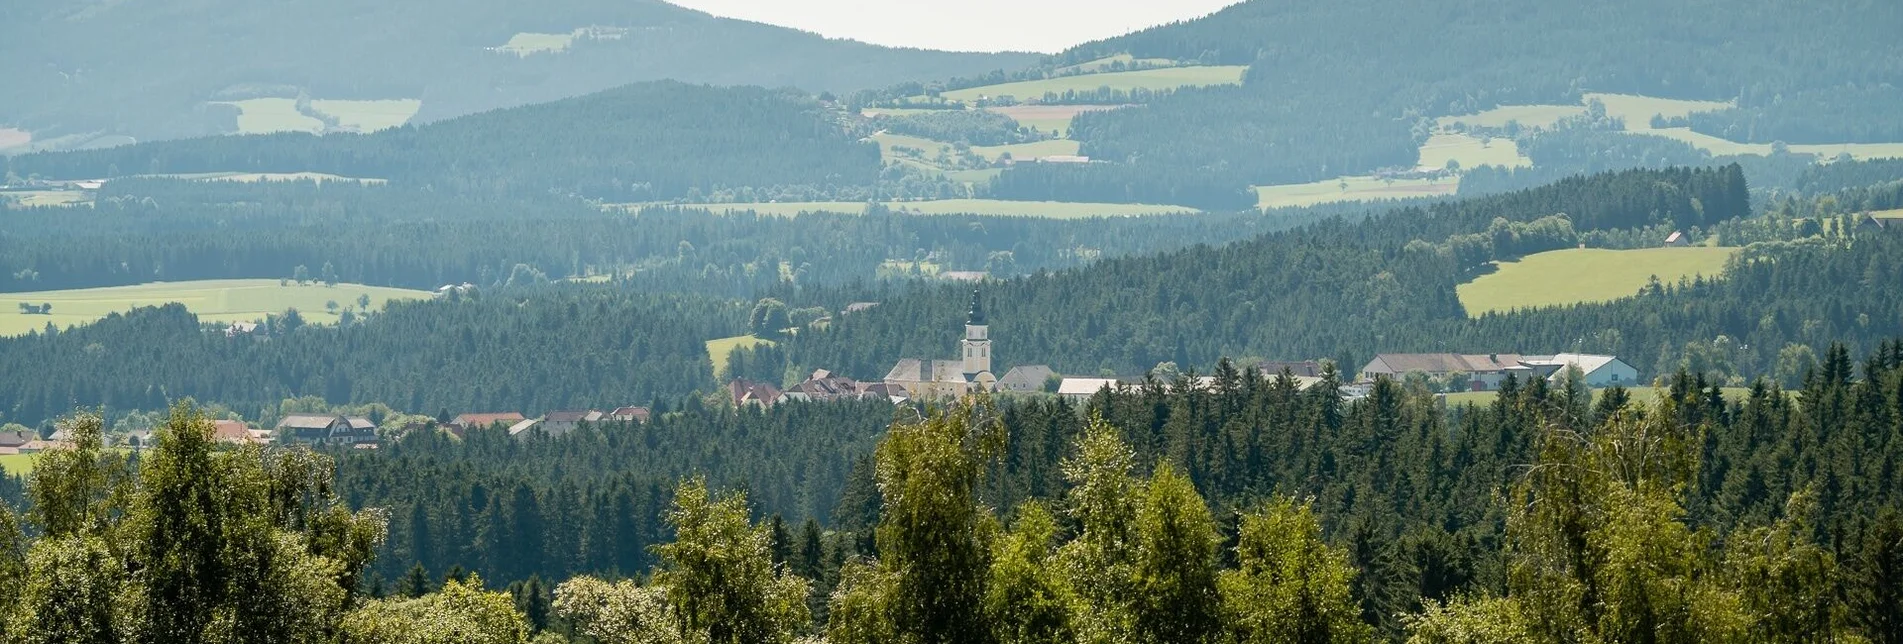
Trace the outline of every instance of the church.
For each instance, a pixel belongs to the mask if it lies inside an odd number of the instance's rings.
[[[967,315],[964,337],[960,343],[962,352],[961,359],[943,360],[909,358],[898,361],[884,378],[885,384],[902,388],[910,398],[920,400],[953,398],[981,391],[1037,391],[1052,372],[1042,365],[1022,366],[1013,369],[1002,378],[994,374],[992,364],[992,343],[988,335],[988,326],[978,290],[974,289]]]

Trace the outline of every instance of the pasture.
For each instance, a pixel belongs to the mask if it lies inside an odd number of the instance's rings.
[[[1200,211],[1187,207],[1168,205],[1031,201],[1013,201],[989,199],[947,199],[943,200],[887,202],[883,204],[895,213],[926,216],[935,215],[977,215],[1074,219],[1097,217],[1194,214]],[[742,214],[750,212],[770,216],[795,216],[806,213],[862,214],[867,204],[860,202],[786,202],[781,203],[661,204],[671,208],[705,209],[718,214]],[[620,205],[625,208],[638,206]]]
[[[393,99],[389,100],[311,100],[311,109],[337,119],[341,127],[366,133],[400,126],[406,123],[420,110],[421,101],[416,99]]]
[[[1358,176],[1301,184],[1290,184],[1255,187],[1258,198],[1258,208],[1267,209],[1310,206],[1328,203],[1356,201],[1376,201],[1452,195],[1456,193],[1459,183],[1457,178],[1430,181],[1425,179],[1395,180],[1391,182],[1367,176]]]
[[[1457,295],[1471,317],[1480,317],[1484,313],[1607,301],[1633,296],[1655,276],[1662,282],[1671,283],[1700,274],[1711,279],[1721,275],[1727,261],[1738,249],[1727,247],[1687,247],[1626,250],[1594,249],[1569,249],[1533,254],[1515,261],[1495,263],[1497,270],[1457,287]]]
[[[1096,105],[1018,105],[1018,106],[986,108],[990,111],[1012,118],[1022,127],[1032,127],[1041,132],[1050,132],[1060,137],[1067,135],[1074,117],[1084,112],[1116,109],[1122,106]]]
[[[336,301],[339,311],[356,307],[359,296],[369,295],[372,310],[382,309],[389,301],[432,297],[425,291],[347,284],[325,286],[318,284],[280,286],[276,279],[233,279],[178,282],[160,282],[129,286],[0,294],[0,336],[16,336],[44,328],[49,322],[61,329],[91,323],[112,313],[122,313],[133,308],[179,302],[205,322],[251,321],[295,307],[308,323],[334,324],[340,316],[327,310],[326,303]],[[52,304],[51,314],[28,314],[20,311],[16,304]]]
[[[1873,217],[1884,219],[1903,219],[1903,209],[1895,209],[1893,210],[1878,211],[1870,213]]]
[[[1176,66],[1179,62],[1166,58],[1150,58],[1138,59],[1129,53],[1125,53],[1058,68],[1054,74],[1084,74],[1105,72],[1121,61],[1126,68],[1135,67],[1148,67],[1155,68]]]
[[[35,462],[39,454],[6,454],[0,456],[0,475],[9,476],[25,476],[33,471]]]
[[[1504,128],[1511,122],[1518,122],[1522,127],[1538,129],[1549,129],[1562,120],[1585,112],[1584,106],[1548,105],[1519,105],[1498,107],[1470,115],[1440,117],[1436,123],[1442,128],[1449,128],[1458,125],[1481,128]]]
[[[256,98],[244,100],[219,103],[238,107],[241,112],[238,119],[239,132],[243,134],[261,134],[290,131],[320,133],[326,128],[323,122],[299,112],[296,108],[296,100],[289,98]]]
[[[22,207],[89,205],[93,202],[89,192],[77,190],[33,190],[31,191],[14,191],[0,192],[0,204]]]
[[[32,141],[32,134],[22,129],[0,127],[0,150],[4,150],[28,146]]]
[[[729,355],[735,348],[744,347],[750,347],[762,345],[771,346],[775,344],[772,340],[761,339],[751,334],[705,341],[706,348],[713,367],[713,372],[717,378],[721,376],[727,365]]]
[[[1247,66],[1194,66],[1056,77],[1040,80],[1015,82],[943,92],[941,96],[947,99],[968,102],[987,97],[1011,96],[1021,100],[1037,99],[1048,93],[1062,94],[1067,91],[1093,91],[1103,87],[1126,91],[1138,89],[1155,90],[1170,90],[1187,87],[1240,84]]]
[[[1470,168],[1486,165],[1508,168],[1515,167],[1531,167],[1532,161],[1521,154],[1514,139],[1502,137],[1481,138],[1464,134],[1441,133],[1432,135],[1419,149],[1419,167],[1429,169],[1443,169],[1449,160],[1458,161],[1460,168]]]
[[[1608,117],[1624,119],[1629,130],[1650,129],[1651,118],[1655,115],[1671,118],[1684,117],[1693,113],[1723,110],[1733,106],[1731,102],[1670,99],[1633,95],[1597,93],[1589,93],[1582,96],[1582,103],[1588,104],[1595,100],[1603,103]]]

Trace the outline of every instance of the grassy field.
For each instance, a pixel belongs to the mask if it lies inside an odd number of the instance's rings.
[[[1607,116],[1624,119],[1628,129],[1649,129],[1651,118],[1656,115],[1672,118],[1688,116],[1693,113],[1723,110],[1732,106],[1732,102],[1705,101],[1670,99],[1634,95],[1590,93],[1582,96],[1582,104],[1597,100],[1605,106]]]
[[[1447,128],[1458,124],[1470,127],[1493,128],[1504,128],[1510,122],[1517,122],[1523,127],[1542,129],[1551,128],[1560,120],[1584,113],[1585,108],[1581,106],[1551,105],[1521,105],[1517,106],[1503,106],[1470,115],[1440,117],[1437,121],[1440,127]]]
[[[36,190],[34,191],[18,191],[0,192],[0,201],[21,207],[86,205],[92,203],[91,197],[85,191],[71,190]]]
[[[760,339],[750,334],[748,335],[710,340],[705,343],[713,368],[714,374],[718,377],[726,367],[729,355],[734,349],[742,346],[749,347],[760,345],[770,346],[776,343],[770,340]]]
[[[1371,201],[1452,195],[1458,190],[1458,178],[1432,182],[1423,179],[1411,180],[1396,180],[1391,183],[1371,177],[1363,176],[1301,184],[1291,184],[1255,187],[1258,197],[1258,207],[1265,209],[1289,207],[1303,207],[1327,203],[1354,201]]]
[[[7,476],[25,475],[31,473],[38,454],[9,454],[0,456],[0,470]]]
[[[1889,219],[1903,219],[1903,209],[1897,209],[1893,210],[1879,211],[1869,213],[1876,218]]]
[[[1138,65],[1144,65],[1152,67],[1165,67],[1177,65],[1177,61],[1166,58],[1153,58],[1137,59],[1130,54],[1125,53],[1107,57],[1059,68],[1054,72],[1059,74],[1094,73],[1102,72],[1112,67],[1115,63],[1122,62],[1126,67]]]
[[[1491,404],[1498,396],[1498,392],[1491,391],[1463,392],[1446,394],[1442,396],[1450,407],[1472,404],[1479,406]],[[1648,404],[1657,400],[1660,394],[1669,390],[1655,387],[1627,387],[1626,389],[1632,401],[1641,404]],[[1723,387],[1722,391],[1727,400],[1738,402],[1748,398],[1750,392],[1749,388],[1739,387]],[[1602,398],[1605,390],[1599,389],[1593,391],[1595,403]]]
[[[1420,148],[1419,166],[1425,168],[1444,168],[1450,159],[1458,162],[1462,168],[1470,168],[1486,165],[1501,167],[1531,167],[1532,161],[1520,153],[1514,140],[1502,137],[1484,139],[1463,134],[1442,133],[1433,135]]]
[[[1695,275],[1714,277],[1721,275],[1726,261],[1738,249],[1723,247],[1690,247],[1626,250],[1590,249],[1570,249],[1534,254],[1516,261],[1500,263],[1497,271],[1457,287],[1458,297],[1471,316],[1517,309],[1613,300],[1634,295],[1655,275],[1662,282],[1670,283]]]
[[[359,295],[369,295],[372,309],[380,309],[391,300],[429,298],[430,292],[349,284],[330,287],[320,285],[282,286],[273,278],[152,283],[135,286],[0,294],[0,336],[12,336],[43,328],[49,321],[60,328],[91,323],[109,314],[137,307],[179,302],[207,322],[251,321],[295,307],[308,322],[324,324],[336,322],[338,315],[326,311],[326,302],[336,301],[340,309],[356,306]],[[16,303],[51,303],[51,315],[22,314]]]
[[[1043,132],[1054,132],[1058,136],[1064,136],[1069,133],[1071,124],[1075,116],[1084,112],[1116,109],[1121,106],[1097,105],[1021,105],[1017,106],[987,108],[993,112],[1002,114],[1015,120],[1021,127],[1034,127]]]
[[[1241,84],[1247,66],[1195,66],[1080,75],[1000,84],[959,90],[941,93],[944,98],[959,101],[973,101],[982,97],[1012,96],[1022,100],[1038,98],[1049,92],[1062,93],[1066,91],[1091,91],[1103,87],[1126,91],[1135,89],[1164,90],[1196,86]]]
[[[31,133],[24,130],[0,127],[0,150],[5,150],[10,148],[23,147],[29,145],[32,141]]]
[[[561,34],[524,32],[515,34],[502,46],[495,48],[496,51],[524,57],[537,53],[555,53],[567,50],[576,38],[576,33],[565,33]]]
[[[241,111],[238,121],[239,132],[245,134],[259,134],[290,131],[298,131],[315,133],[323,132],[324,122],[297,112],[295,99],[285,98],[257,98],[247,100],[222,103],[237,106]]]
[[[1199,212],[1194,208],[1166,205],[1015,201],[986,199],[946,199],[948,200],[887,202],[886,206],[897,212],[916,215],[944,215],[963,214],[1071,219],[1105,216],[1136,216],[1189,214]],[[704,209],[721,214],[753,212],[764,215],[795,216],[804,213],[821,212],[862,214],[866,204],[859,202],[789,202],[779,203],[680,204],[669,206],[690,209]]]
[[[420,110],[421,101],[416,99],[395,99],[391,100],[313,100],[311,107],[316,111],[337,118],[341,126],[367,132],[397,127],[407,122]]]

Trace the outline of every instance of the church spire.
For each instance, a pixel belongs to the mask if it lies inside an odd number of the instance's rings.
[[[975,287],[972,292],[968,314],[967,325],[974,326],[981,326],[986,325],[985,314],[980,298],[979,289]]]

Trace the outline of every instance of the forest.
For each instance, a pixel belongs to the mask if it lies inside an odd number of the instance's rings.
[[[62,179],[225,172],[323,172],[347,177],[396,181],[436,191],[468,195],[576,195],[613,201],[656,201],[703,195],[725,186],[751,186],[762,190],[783,186],[871,185],[881,174],[878,148],[843,128],[819,101],[797,91],[741,87],[726,88],[659,81],[628,85],[579,97],[366,134],[225,136],[141,144],[100,150],[22,155],[10,158],[6,169],[14,175]]]
[[[792,404],[762,411],[684,410],[676,421],[728,427],[688,445],[653,438],[688,427],[607,425],[549,440],[411,433],[384,452],[333,455],[214,447],[194,410],[176,407],[153,448],[132,459],[98,446],[98,417],[68,419],[79,446],[54,453],[26,485],[23,519],[0,513],[0,574],[21,582],[3,627],[11,637],[150,638],[152,629],[179,634],[168,641],[452,642],[567,642],[788,641],[811,636],[830,642],[1344,641],[1479,642],[1636,642],[1896,640],[1903,622],[1903,521],[1895,463],[1903,453],[1903,343],[1884,342],[1861,360],[1834,344],[1791,392],[1761,381],[1735,399],[1698,375],[1678,372],[1653,400],[1615,388],[1592,395],[1575,374],[1506,385],[1492,404],[1446,407],[1418,381],[1380,380],[1365,399],[1342,400],[1331,371],[1317,388],[1219,362],[1206,386],[1187,374],[1102,392],[1079,407],[1057,399],[976,399],[929,409]],[[784,457],[729,463],[718,446],[764,438]],[[838,493],[830,517],[779,482],[791,480]],[[811,460],[853,465],[842,481],[785,470]],[[232,609],[239,600],[279,607],[274,621]],[[165,571],[176,590],[141,583],[140,570]],[[443,571],[408,561],[419,543],[440,544],[426,552]],[[277,544],[277,558],[245,557],[259,538]]]

